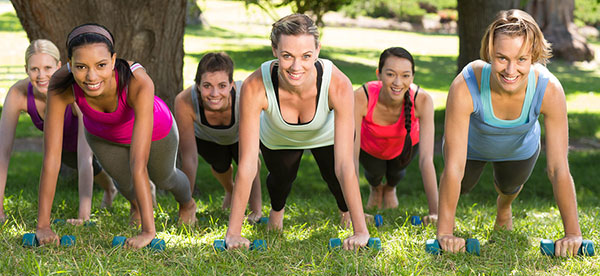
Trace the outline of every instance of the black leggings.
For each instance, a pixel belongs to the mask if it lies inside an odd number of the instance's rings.
[[[200,139],[196,137],[196,141],[198,154],[202,156],[205,161],[210,164],[213,170],[220,174],[224,173],[230,168],[232,159],[237,163],[239,158],[238,149],[238,142],[230,145],[222,145],[212,142]]]
[[[399,182],[403,179],[406,174],[406,168],[418,152],[418,144],[413,146],[410,159],[406,162],[402,162],[402,154],[390,160],[382,160],[371,155],[361,149],[359,157],[359,160],[364,169],[364,175],[368,182],[372,186],[377,186],[381,184],[384,176],[385,176],[387,183],[385,184],[392,187],[396,187]]]
[[[529,178],[532,172],[540,152],[540,148],[538,147],[537,151],[529,158],[525,160],[511,161],[505,161],[491,162],[493,166],[494,185],[505,195],[511,195],[517,193]],[[487,161],[467,160],[463,179],[461,183],[461,195],[469,192],[477,185]]]
[[[279,211],[283,209],[286,203],[286,200],[291,190],[292,184],[296,177],[302,155],[305,150],[273,150],[269,149],[261,143],[260,146],[264,161],[269,172],[266,182],[271,201],[271,206],[274,211]],[[317,163],[322,177],[328,185],[329,189],[335,198],[339,209],[343,212],[347,212],[348,208],[344,199],[340,184],[335,174],[334,163],[334,150],[333,145],[318,148],[310,149]]]

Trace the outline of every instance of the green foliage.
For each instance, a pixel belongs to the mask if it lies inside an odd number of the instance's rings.
[[[263,0],[244,0],[247,6],[251,4],[256,5],[271,15],[272,19],[277,20],[276,15],[274,18],[274,9],[280,7],[290,5],[294,13],[302,13],[300,14],[311,13],[316,17],[315,23],[320,26],[323,26],[322,16],[329,11],[337,11],[343,6],[351,3],[353,0],[281,0],[277,1]]]
[[[0,15],[0,31],[14,32],[18,32],[23,30],[21,26],[20,22],[18,18],[14,12],[7,12]]]
[[[351,5],[346,6],[342,9],[346,14],[352,17],[355,17],[359,15],[373,17],[392,18],[401,21],[406,21],[418,23],[426,13],[436,13],[442,10],[452,10],[456,8],[456,0],[371,0],[353,0]]]
[[[600,0],[576,0],[575,2],[574,17],[576,21],[578,20],[588,25],[593,25],[600,28]]]

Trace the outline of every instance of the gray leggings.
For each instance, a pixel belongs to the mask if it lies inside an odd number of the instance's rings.
[[[192,199],[188,177],[181,171],[175,168],[175,163],[178,146],[178,132],[176,123],[173,121],[172,128],[168,135],[160,140],[152,142],[147,166],[149,177],[159,189],[170,191],[174,196],[177,202],[181,203],[185,203]],[[121,144],[112,142],[91,134],[86,129],[85,134],[89,145],[102,166],[112,178],[116,180],[116,187],[127,199],[131,201],[135,199],[134,187],[132,181],[129,159],[130,149],[130,144]]]
[[[502,194],[509,195],[516,194],[529,178],[532,172],[540,152],[539,146],[537,150],[529,159],[524,160],[491,162],[493,166],[494,185],[500,190]],[[463,179],[461,185],[461,195],[470,192],[477,184],[480,178],[484,168],[487,163],[486,161],[471,160],[467,160]]]

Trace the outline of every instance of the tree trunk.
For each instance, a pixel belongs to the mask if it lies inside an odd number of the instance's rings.
[[[458,72],[471,61],[479,58],[480,41],[487,27],[494,18],[498,11],[514,8],[521,8],[528,12],[536,21],[543,32],[546,39],[551,43],[554,56],[570,61],[594,60],[594,53],[586,43],[585,38],[576,33],[576,27],[573,21],[574,0],[529,0],[525,1],[517,0],[496,1],[480,0],[458,0],[457,9],[459,14],[458,29],[460,44],[460,49],[458,61]]]
[[[577,33],[577,27],[573,22],[574,0],[529,0],[525,6],[525,10],[532,15],[542,30],[546,39],[552,44],[553,53],[555,57],[564,59],[570,61],[590,61],[594,59],[594,53],[587,44],[585,38]]]
[[[482,38],[488,25],[492,22],[499,11],[509,9],[514,7],[518,4],[519,0],[494,1],[484,0],[457,0],[458,19],[459,51],[459,56],[457,62],[458,67],[457,72],[461,71],[465,65],[472,61],[480,58],[479,52]]]
[[[89,0],[85,1],[75,0],[50,1],[44,0],[11,0],[17,15],[30,40],[42,38],[48,39],[55,43],[60,50],[62,62],[66,62],[66,38],[68,34],[75,26],[85,23],[97,23],[106,26],[113,34],[115,41],[115,49],[118,57],[139,62],[144,66],[154,82],[156,95],[160,96],[172,109],[174,99],[178,91],[182,90],[183,48],[183,39],[186,16],[186,0],[172,0],[168,1],[160,0]]]

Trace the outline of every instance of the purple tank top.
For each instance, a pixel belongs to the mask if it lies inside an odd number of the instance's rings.
[[[63,133],[63,149],[72,152],[77,152],[77,143],[78,125],[78,121],[77,117],[73,114],[71,105],[68,105],[65,111]],[[31,83],[29,83],[27,93],[27,111],[30,116],[33,123],[39,130],[43,131],[44,122],[40,116],[38,112],[36,107],[35,100],[33,92],[33,87]]]
[[[73,89],[76,101],[83,115],[84,126],[89,133],[115,143],[126,144],[130,144],[132,135],[135,118],[134,110],[127,103],[127,86],[119,93],[117,107],[115,111],[108,113],[95,110],[87,104],[83,90],[75,83],[73,83]],[[160,140],[168,135],[172,127],[173,119],[170,111],[167,105],[158,97],[154,95],[154,105],[153,109],[154,113],[153,122],[152,141]],[[115,79],[118,84],[118,75],[115,70]]]

